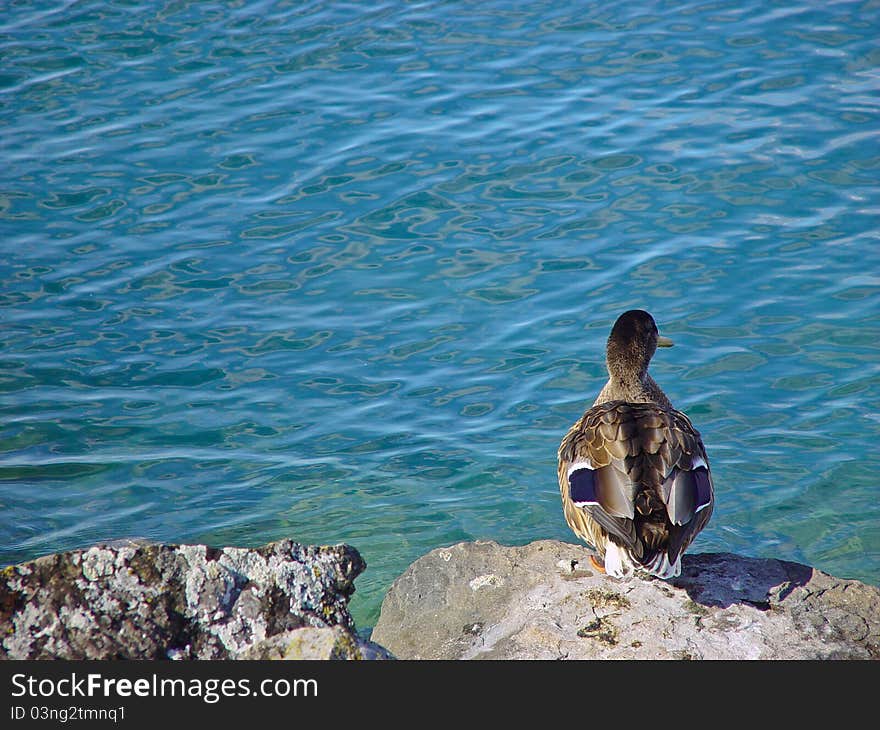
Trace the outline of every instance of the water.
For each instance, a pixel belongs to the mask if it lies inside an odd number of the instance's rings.
[[[659,352],[651,369],[674,403],[691,415],[706,441],[719,494],[714,518],[691,549],[800,560],[838,575],[880,584],[877,486],[880,389],[879,3],[742,2],[603,2],[569,7],[557,2],[404,3],[12,2],[0,9],[0,559],[13,562],[118,536],[253,547],[280,538],[356,545],[369,563],[351,606],[360,628],[373,625],[385,590],[410,562],[434,547],[476,538],[519,544],[542,538],[576,540],[563,521],[554,471],[558,441],[604,383],[603,346],[610,324],[625,308],[646,307],[678,347]]]

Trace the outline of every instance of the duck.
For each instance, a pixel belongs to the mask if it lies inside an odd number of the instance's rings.
[[[703,440],[686,414],[676,409],[647,370],[658,347],[672,347],[672,340],[661,335],[652,314],[636,308],[618,316],[605,343],[608,380],[593,403],[565,434],[558,449],[558,478],[565,520],[576,535],[595,549],[597,556],[589,557],[596,570],[616,578],[629,578],[638,572],[666,580],[680,576],[682,555],[710,520],[715,502],[713,481]]]

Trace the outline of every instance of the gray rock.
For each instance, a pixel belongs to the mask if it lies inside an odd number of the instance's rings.
[[[256,549],[154,544],[143,541],[119,541],[46,557],[2,569],[0,577],[0,658],[17,659],[189,659],[222,659],[234,657],[252,645],[283,632],[304,627],[337,627],[353,636],[354,626],[346,604],[354,590],[354,579],[367,567],[358,552],[348,545],[308,546],[284,540]]]
[[[234,658],[244,660],[342,660],[393,659],[394,657],[382,647],[370,642],[359,639],[356,635],[339,626],[318,628],[305,627],[285,632],[263,640],[246,649]]]
[[[588,548],[555,541],[540,541],[521,547],[506,547],[493,542],[466,542],[435,550],[416,561],[396,580],[386,596],[372,638],[402,659],[864,659],[880,657],[880,589],[857,581],[839,579],[798,563],[725,554],[685,554],[681,577],[669,582],[649,578],[613,579],[590,567]]]

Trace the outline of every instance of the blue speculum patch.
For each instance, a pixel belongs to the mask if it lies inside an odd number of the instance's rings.
[[[705,467],[699,467],[693,471],[696,488],[696,510],[706,507],[711,502],[711,488],[708,471]]]
[[[569,476],[569,482],[570,498],[575,504],[593,503],[599,502],[596,495],[595,474],[594,470],[587,468],[583,468],[575,471]]]

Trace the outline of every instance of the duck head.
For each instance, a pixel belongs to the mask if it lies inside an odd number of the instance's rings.
[[[609,373],[612,378],[622,381],[642,380],[647,372],[650,361],[658,347],[669,347],[673,345],[672,340],[659,334],[658,328],[651,314],[643,310],[629,310],[618,317],[608,338],[606,349],[606,360]]]

